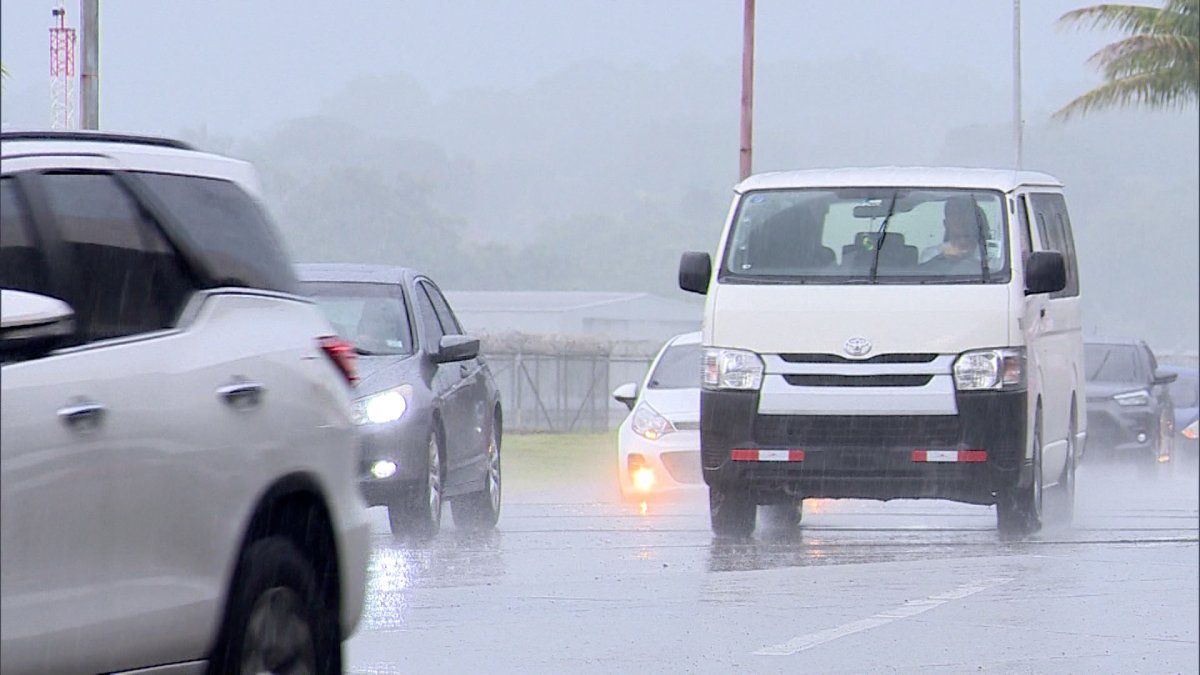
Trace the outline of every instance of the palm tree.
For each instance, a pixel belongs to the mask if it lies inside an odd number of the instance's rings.
[[[1071,11],[1061,17],[1058,23],[1096,29],[1115,28],[1127,34],[1126,38],[1106,46],[1090,57],[1089,62],[1101,70],[1105,80],[1103,84],[1073,100],[1054,115],[1061,119],[1103,108],[1138,104],[1157,109],[1187,108],[1196,104],[1200,82],[1200,0],[1166,0],[1162,8],[1137,5],[1102,4]]]

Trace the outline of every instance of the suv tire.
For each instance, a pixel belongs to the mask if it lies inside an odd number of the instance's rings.
[[[712,532],[718,536],[745,537],[753,533],[756,524],[757,504],[748,492],[744,490],[710,487],[710,515]]]

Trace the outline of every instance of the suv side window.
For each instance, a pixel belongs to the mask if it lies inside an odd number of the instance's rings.
[[[422,283],[429,294],[437,314],[439,322],[442,327],[444,335],[461,335],[463,331],[461,327],[439,289],[431,284]]]
[[[195,286],[189,273],[155,224],[111,175],[100,173],[51,173],[40,177],[54,222],[67,251],[75,278],[70,302],[75,310],[79,337],[83,343],[154,331],[172,327]]]
[[[50,295],[49,278],[43,252],[37,242],[31,221],[14,178],[6,177],[0,179],[0,288]]]
[[[431,350],[436,350],[441,338],[444,334],[436,314],[435,308],[430,296],[428,286],[424,283],[417,283],[416,299],[418,307],[418,311],[424,334],[427,341],[426,347]]]
[[[1072,234],[1064,197],[1059,193],[1034,193],[1029,197],[1038,223],[1043,248],[1060,252],[1063,255],[1067,274],[1067,284],[1063,291],[1053,294],[1052,297],[1070,297],[1077,296],[1079,292],[1077,262]]]
[[[181,175],[139,172],[135,174],[161,201],[171,217],[183,227],[188,238],[197,245],[216,278],[217,285],[247,287],[294,293],[299,289],[294,274],[272,225],[261,206],[236,183],[220,179]]]

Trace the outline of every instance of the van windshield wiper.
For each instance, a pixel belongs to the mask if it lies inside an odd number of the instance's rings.
[[[881,224],[877,239],[875,243],[875,254],[873,258],[869,276],[869,283],[876,284],[877,273],[881,252],[887,233],[887,229],[890,219],[893,215],[898,197],[899,190],[893,191],[893,193],[887,214]]]

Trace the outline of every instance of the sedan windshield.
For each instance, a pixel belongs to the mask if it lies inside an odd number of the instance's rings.
[[[1003,283],[1011,278],[1003,203],[999,192],[950,189],[847,188],[843,189],[792,189],[748,192],[741,200],[725,253],[721,281],[736,283],[880,283]]]
[[[310,282],[303,284],[305,292],[314,297],[323,312],[340,336],[352,343],[361,355],[404,355],[413,353],[412,333],[403,294],[397,286],[371,283]]]
[[[699,345],[682,345],[667,348],[659,360],[647,385],[651,389],[680,389],[699,388],[701,376],[701,350]]]
[[[1136,347],[1129,345],[1112,345],[1092,344],[1085,346],[1085,364],[1087,381],[1094,381],[1128,383],[1136,383],[1142,380],[1138,363]]]

